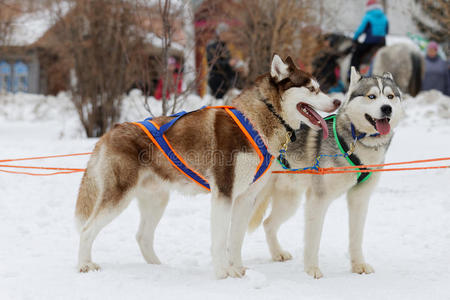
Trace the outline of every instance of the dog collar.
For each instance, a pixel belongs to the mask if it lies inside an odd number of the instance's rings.
[[[357,142],[355,141],[359,140],[363,138],[368,134],[365,133],[361,133],[360,135],[356,136],[356,131],[355,127],[353,123],[351,123],[351,133],[354,141]],[[381,135],[378,133],[374,133],[376,134],[371,134],[370,137],[375,137]]]
[[[262,101],[267,107],[268,109],[278,120],[285,128],[286,130],[290,135],[290,141],[293,142],[296,140],[296,136],[295,132],[291,126],[276,112],[272,104],[268,102],[267,103],[267,98],[263,98]]]

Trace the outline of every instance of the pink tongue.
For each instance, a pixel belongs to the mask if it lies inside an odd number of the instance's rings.
[[[376,120],[376,128],[378,132],[382,135],[385,135],[389,133],[390,131],[390,125],[388,119],[384,118],[386,119],[382,119]]]
[[[327,139],[328,135],[328,127],[324,119],[313,109],[307,105],[305,107],[311,115],[312,114],[320,123],[321,128],[322,126],[323,135],[323,139]]]

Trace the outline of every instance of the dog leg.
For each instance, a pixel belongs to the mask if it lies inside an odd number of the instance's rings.
[[[211,239],[212,243],[211,246],[212,260],[216,277],[219,279],[223,279],[229,276],[236,275],[230,269],[229,262],[227,258],[227,238],[229,229],[231,210],[231,198],[221,195],[216,191],[212,191],[211,218]]]
[[[364,228],[368,207],[370,194],[374,185],[372,182],[368,181],[360,185],[353,188],[347,193],[347,199],[349,214],[349,250],[351,259],[352,271],[353,273],[364,274],[374,273],[374,269],[370,265],[366,263],[363,255],[362,246]]]
[[[305,206],[305,223],[304,268],[307,274],[317,279],[323,277],[323,275],[318,266],[318,255],[324,219],[325,215],[330,203],[329,200],[317,196],[310,190],[308,190]]]
[[[79,254],[78,266],[79,272],[95,271],[101,269],[98,265],[92,262],[91,252],[93,243],[99,232],[125,209],[133,198],[129,192],[124,198],[112,199],[120,194],[118,193],[105,193],[102,198],[100,205],[96,209],[81,229],[80,233]],[[117,203],[116,205],[112,206],[107,203]]]
[[[301,193],[293,193],[288,190],[279,191],[275,189],[273,193],[272,208],[270,215],[264,222],[264,227],[266,238],[273,261],[284,261],[292,259],[292,255],[287,251],[283,250],[278,241],[277,234],[280,227],[283,223],[295,214],[300,202]]]
[[[151,192],[141,191],[138,194],[138,206],[140,210],[141,219],[138,231],[136,235],[136,239],[139,245],[142,254],[147,263],[152,264],[159,264],[161,263],[154,251],[154,236],[155,230],[167,206],[169,198],[169,193],[166,191],[149,193]]]
[[[229,244],[230,266],[233,269],[234,277],[241,277],[245,275],[245,269],[242,262],[242,249],[243,241],[245,237],[246,230],[248,225],[254,203],[252,195],[244,194],[235,199],[232,210],[230,229],[229,239],[228,246]]]

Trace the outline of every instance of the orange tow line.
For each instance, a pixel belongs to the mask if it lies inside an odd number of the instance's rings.
[[[1,164],[0,167],[5,168],[13,168],[30,169],[51,170],[55,170],[59,172],[47,173],[33,173],[27,172],[15,171],[0,169],[0,172],[12,174],[17,174],[37,176],[46,176],[62,174],[68,174],[80,172],[84,172],[86,169],[76,168],[67,168],[47,167],[31,166],[27,166],[7,165]],[[89,155],[93,152],[87,152],[85,153],[78,153],[58,155],[46,156],[32,157],[22,158],[6,159],[0,160],[0,163],[9,162],[31,160],[38,160],[42,159],[55,158],[77,156]]]
[[[282,174],[309,174],[316,175],[335,174],[350,173],[373,172],[411,171],[414,170],[449,169],[450,165],[440,166],[418,167],[390,168],[382,169],[369,169],[365,170],[360,168],[377,168],[389,166],[425,163],[450,160],[450,157],[444,157],[442,158],[437,158],[409,161],[367,165],[349,166],[325,168],[318,168],[318,170],[308,170],[290,171],[286,170],[282,171],[274,171],[271,173]],[[84,168],[45,167],[37,166],[25,166],[4,164],[0,164],[0,168],[32,169],[47,170],[53,170],[58,172],[48,173],[33,173],[0,169],[0,172],[15,174],[31,175],[36,176],[46,176],[62,174],[68,174],[80,172],[85,172]],[[21,158],[7,159],[0,160],[0,163],[19,161],[66,157],[90,155],[93,152],[87,152],[85,153],[79,153],[45,156]]]

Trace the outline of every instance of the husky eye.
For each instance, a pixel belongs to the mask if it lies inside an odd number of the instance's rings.
[[[368,95],[367,97],[372,100],[376,98],[376,95],[372,94]]]
[[[395,96],[391,94],[387,96],[387,98],[392,100],[394,97]]]

